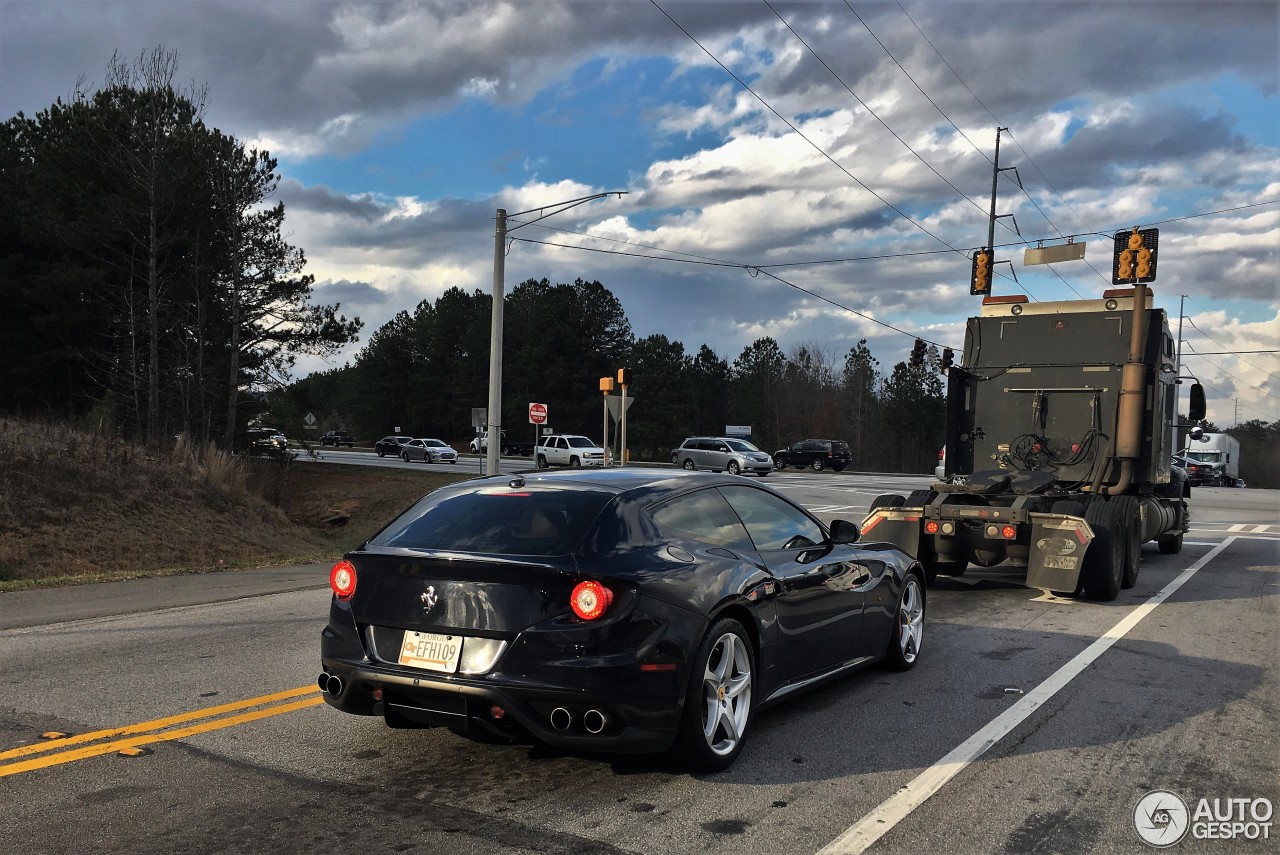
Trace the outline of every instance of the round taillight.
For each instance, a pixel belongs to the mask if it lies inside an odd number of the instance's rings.
[[[354,595],[356,588],[356,570],[350,562],[343,560],[333,566],[330,576],[330,584],[335,596],[342,601],[349,601]]]
[[[930,521],[926,523],[925,528],[926,533],[931,534],[935,534],[939,531],[939,526],[938,522],[934,521]]]
[[[593,620],[602,616],[611,602],[613,596],[611,591],[598,582],[592,581],[585,581],[578,584],[573,590],[571,596],[571,606],[575,614],[583,620]]]
[[[1005,539],[1013,539],[1016,535],[1016,530],[1014,526],[1010,525],[1005,525],[1001,531],[1001,536]]]

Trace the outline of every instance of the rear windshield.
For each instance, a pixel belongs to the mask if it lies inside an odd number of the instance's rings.
[[[426,497],[368,542],[370,546],[516,555],[561,555],[572,551],[613,494],[605,491],[510,488],[505,486],[464,493],[434,493]]]

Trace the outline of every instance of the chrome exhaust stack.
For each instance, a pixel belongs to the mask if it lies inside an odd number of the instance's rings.
[[[582,720],[584,729],[589,733],[593,735],[598,735],[604,730],[608,723],[607,717],[601,710],[595,709],[590,709],[584,715]]]
[[[573,716],[571,712],[565,708],[561,707],[554,708],[550,715],[550,722],[553,728],[561,732],[566,731],[571,727],[573,720]]]

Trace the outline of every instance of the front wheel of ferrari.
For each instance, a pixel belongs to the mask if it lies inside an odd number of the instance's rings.
[[[736,759],[742,748],[744,735],[752,712],[754,652],[747,632],[737,620],[726,618],[715,623],[704,639],[695,657],[676,749],[684,763],[697,771],[714,772],[728,768]]]
[[[914,573],[909,573],[904,580],[899,599],[899,603],[892,633],[888,641],[885,662],[890,669],[901,671],[910,670],[918,661],[923,639],[925,608],[924,586]]]

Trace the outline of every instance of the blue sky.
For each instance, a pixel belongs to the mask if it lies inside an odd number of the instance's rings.
[[[837,369],[850,347],[865,337],[886,371],[908,354],[915,336],[958,348],[965,318],[978,309],[968,293],[969,252],[985,242],[995,128],[1002,125],[1001,166],[1017,166],[1022,189],[1006,174],[1000,181],[997,211],[1012,214],[1025,239],[1080,235],[1088,244],[1087,262],[1023,268],[1021,244],[1000,249],[1019,277],[997,279],[996,291],[1044,301],[1098,295],[1108,286],[1111,230],[1158,223],[1162,231],[1157,301],[1176,315],[1179,295],[1188,295],[1188,351],[1280,350],[1280,94],[1280,6],[1275,2],[814,2],[606,2],[223,3],[206,0],[166,3],[0,0],[0,110],[32,113],[70,93],[80,77],[92,86],[116,50],[129,58],[160,45],[179,53],[179,79],[209,84],[207,121],[278,156],[290,239],[305,250],[320,298],[366,320],[366,336],[392,316],[452,287],[489,289],[494,209],[522,210],[615,188],[629,193],[562,214],[519,236],[581,247],[634,250],[620,241],[748,265],[884,255],[894,258],[773,269],[787,280],[896,328],[896,332],[746,270],[676,264],[516,242],[507,257],[507,286],[529,278],[598,278],[620,298],[637,335],[664,334],[693,353],[704,343],[730,361],[759,336],[771,335],[786,349],[817,345]],[[1211,419],[1280,419],[1280,359],[1275,355],[1193,357],[1189,364],[1208,386]],[[996,243],[1019,241],[1002,220]],[[748,93],[720,63],[760,94]]]

